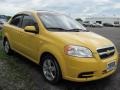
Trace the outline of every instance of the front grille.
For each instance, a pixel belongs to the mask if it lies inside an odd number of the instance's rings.
[[[97,51],[101,59],[103,59],[113,56],[115,52],[115,50],[114,46],[109,47],[101,48],[97,49]]]

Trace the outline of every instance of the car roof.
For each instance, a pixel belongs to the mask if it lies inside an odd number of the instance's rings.
[[[61,14],[56,11],[52,11],[42,10],[37,10],[35,11],[23,11],[16,14],[29,14],[27,15],[31,14],[30,15],[33,13],[40,13],[53,14]]]

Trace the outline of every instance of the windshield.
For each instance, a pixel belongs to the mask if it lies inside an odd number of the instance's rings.
[[[73,19],[67,16],[60,14],[45,13],[41,13],[39,14],[38,14],[40,19],[44,25],[46,29],[48,29],[50,31],[59,31],[57,30],[62,31],[86,31],[86,29],[79,23]]]

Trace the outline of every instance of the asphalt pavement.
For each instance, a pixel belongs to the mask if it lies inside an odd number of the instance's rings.
[[[103,28],[86,28],[89,30],[96,33],[101,35],[111,40],[116,46],[119,52],[120,52],[120,27],[115,27],[117,28],[111,27],[105,27]]]

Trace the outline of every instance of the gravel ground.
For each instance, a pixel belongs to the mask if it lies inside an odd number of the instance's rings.
[[[3,50],[2,45],[0,40],[0,90],[120,90],[120,65],[118,65],[118,69],[117,69],[116,73],[111,76],[100,80],[84,83],[80,83],[72,82],[64,80],[62,80],[59,84],[55,85],[52,85],[48,83],[43,79],[41,75],[41,71],[39,66],[31,62],[25,58],[20,55],[16,53],[15,53],[11,56],[6,55]],[[90,30],[97,33],[102,35],[108,38],[114,42],[117,47],[119,52],[120,52],[120,28],[87,28]]]

